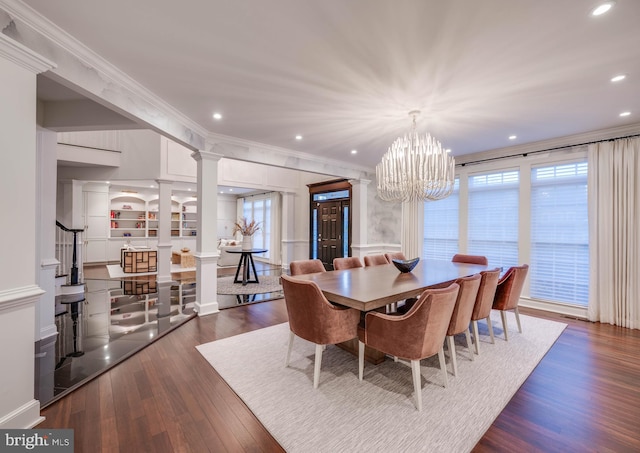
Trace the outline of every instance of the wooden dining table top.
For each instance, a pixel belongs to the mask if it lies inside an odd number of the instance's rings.
[[[461,277],[469,276],[491,268],[491,266],[451,262],[444,260],[436,260],[426,259],[420,261],[410,273],[402,273],[392,264],[323,272],[293,276],[292,278],[315,282],[329,301],[363,311],[370,311],[395,302],[420,295],[426,288],[438,286],[451,282]]]

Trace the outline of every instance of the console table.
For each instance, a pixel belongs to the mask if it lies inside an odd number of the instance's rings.
[[[247,250],[227,250],[227,253],[241,254],[234,280],[234,283],[240,283],[244,286],[248,283],[259,283],[258,277],[257,275],[253,258],[253,254],[260,253],[264,253],[268,251],[267,249],[251,249]],[[238,279],[241,268],[243,269],[242,280]],[[253,270],[254,279],[251,281],[251,270]]]

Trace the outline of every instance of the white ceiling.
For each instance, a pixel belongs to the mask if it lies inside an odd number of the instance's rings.
[[[589,15],[598,0],[274,0],[182,0],[24,0],[36,10],[209,131],[294,150],[373,167],[392,141],[411,126],[406,112],[417,107],[424,112],[418,123],[419,130],[427,130],[458,155],[640,122],[640,0],[619,0],[610,12],[597,18]],[[627,80],[614,84],[608,80],[619,72],[627,74]],[[214,110],[225,115],[221,122],[212,120]],[[632,111],[629,117],[618,117],[622,111]],[[305,139],[296,142],[294,135],[301,134]],[[510,142],[507,137],[513,134],[519,138]]]

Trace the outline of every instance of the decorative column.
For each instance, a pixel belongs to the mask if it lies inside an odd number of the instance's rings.
[[[289,263],[295,259],[295,196],[296,196],[295,192],[282,192],[282,265],[283,269],[288,269]]]
[[[2,80],[0,87],[0,143],[4,165],[0,166],[0,192],[8,196],[19,191],[19,201],[10,204],[11,217],[0,223],[0,247],[5,258],[0,276],[0,357],[4,366],[0,378],[0,429],[21,428],[31,428],[43,420],[40,414],[40,402],[34,398],[34,344],[36,319],[35,307],[44,292],[38,285],[37,271],[41,263],[37,261],[38,227],[38,211],[36,125],[36,74],[52,69],[54,64],[0,32],[0,72]]]
[[[352,234],[351,243],[352,255],[357,257],[362,258],[366,255],[366,248],[368,244],[368,210],[367,206],[368,200],[368,185],[372,180],[360,179],[358,180],[349,180],[352,186],[352,197],[351,204],[352,214],[351,218],[352,226]]]
[[[196,264],[196,296],[195,309],[200,317],[202,316],[218,312],[217,291],[217,263],[219,256],[219,252],[217,248],[217,202],[218,162],[224,156],[206,151],[197,151],[192,154],[197,163],[197,210],[198,214],[195,258]]]
[[[401,237],[402,251],[407,259],[418,257],[422,257],[423,251],[424,231],[424,202],[418,201],[402,202],[402,233]]]
[[[39,266],[38,285],[45,291],[35,308],[36,310],[35,340],[38,341],[57,334],[57,329],[55,323],[55,284],[56,268],[59,263],[56,258],[55,249],[56,229],[55,225],[56,217],[56,188],[57,184],[56,157],[57,135],[54,131],[39,129],[37,133],[36,153],[37,177],[36,181],[37,193],[38,224],[36,226],[38,234],[37,240],[38,248],[36,255]]]
[[[158,283],[171,281],[171,254],[172,250],[171,233],[171,195],[172,181],[158,179],[157,181],[159,189],[158,220],[158,243],[157,248],[158,252],[157,273],[157,279]]]

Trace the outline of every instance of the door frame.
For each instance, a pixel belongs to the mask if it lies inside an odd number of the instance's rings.
[[[309,190],[309,259],[313,258],[313,243],[317,241],[317,237],[314,237],[313,212],[317,203],[321,203],[321,201],[314,201],[314,195],[325,193],[329,193],[348,190],[348,197],[326,200],[332,202],[341,202],[341,221],[344,222],[344,205],[349,206],[347,221],[348,227],[347,238],[342,237],[342,243],[340,249],[340,255],[343,255],[344,245],[344,241],[347,241],[348,256],[352,256],[351,242],[352,234],[352,217],[351,215],[352,185],[345,179],[336,180],[312,184],[308,184]],[[332,263],[324,263],[328,270],[333,270]]]

